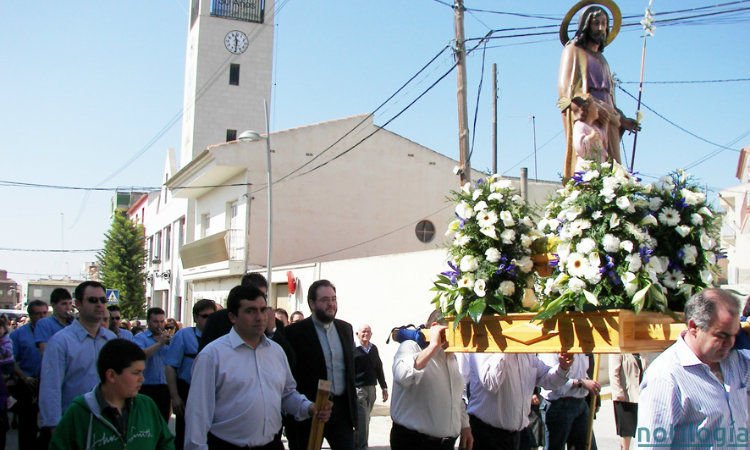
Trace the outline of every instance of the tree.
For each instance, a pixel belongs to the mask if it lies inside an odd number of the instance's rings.
[[[109,289],[119,289],[120,295],[120,306],[123,316],[132,318],[145,316],[145,267],[146,263],[144,229],[142,225],[136,224],[126,217],[125,213],[117,211],[114,217],[111,228],[105,235],[104,248],[97,255],[102,283]]]

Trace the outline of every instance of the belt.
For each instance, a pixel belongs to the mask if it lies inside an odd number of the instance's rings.
[[[393,426],[400,429],[404,434],[409,434],[419,438],[425,441],[434,443],[438,443],[442,445],[456,440],[458,437],[447,437],[439,438],[435,437],[410,429],[399,424],[394,422]]]

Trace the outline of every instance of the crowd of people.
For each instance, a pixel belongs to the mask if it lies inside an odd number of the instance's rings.
[[[194,327],[183,327],[157,307],[149,308],[142,332],[135,322],[129,331],[117,305],[108,305],[103,285],[95,281],[82,282],[72,293],[59,288],[50,295],[51,316],[46,302],[37,299],[28,304],[28,322],[14,329],[7,317],[0,317],[0,368],[5,376],[0,384],[0,405],[9,407],[17,420],[20,449],[108,449],[113,448],[164,449],[284,449],[283,434],[290,450],[306,449],[314,419],[323,423],[322,434],[333,450],[368,449],[369,424],[379,384],[383,403],[390,398],[378,349],[371,341],[373,329],[365,323],[356,329],[336,317],[338,309],[335,285],[326,279],[313,282],[307,295],[310,316],[267,307],[267,282],[261,274],[249,273],[229,292],[225,309],[208,298],[196,301],[192,310]],[[480,354],[446,354],[445,326],[436,310],[425,323],[430,341],[407,339],[400,343],[392,364],[394,383],[390,411],[393,424],[390,437],[391,449],[507,449],[576,449],[596,447],[596,440],[588,433],[590,396],[598,396],[601,386],[591,379],[591,363],[588,355]],[[609,368],[617,431],[625,450],[637,432],[639,442],[662,448],[687,448],[706,435],[713,439],[701,448],[720,448],[730,443],[747,445],[750,340],[741,332],[739,303],[726,291],[708,289],[693,296],[684,310],[687,328],[678,341],[648,366],[639,354],[610,355]],[[0,445],[9,426],[7,408],[0,408]],[[316,403],[320,380],[328,380],[329,400]],[[176,419],[174,436],[167,425],[173,413]]]

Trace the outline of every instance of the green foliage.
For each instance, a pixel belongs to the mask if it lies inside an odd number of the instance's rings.
[[[145,316],[145,264],[144,229],[142,225],[133,223],[121,212],[117,212],[114,217],[111,228],[105,235],[104,248],[97,256],[102,283],[109,289],[118,289],[120,293],[120,306],[123,317],[135,318]]]

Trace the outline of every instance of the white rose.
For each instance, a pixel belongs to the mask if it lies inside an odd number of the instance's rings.
[[[482,200],[483,201],[480,201],[475,205],[473,209],[478,212],[481,211],[485,210],[489,207],[488,206],[486,202]]]
[[[454,246],[463,247],[465,247],[471,240],[472,239],[468,236],[464,235],[461,233],[457,233],[457,234],[454,240]]]
[[[521,221],[522,224],[528,227],[533,228],[534,225],[533,222],[529,216],[525,216]]]
[[[500,202],[502,201],[504,197],[501,193],[496,192],[492,192],[487,198],[487,199],[492,201],[492,200]]]
[[[641,258],[639,254],[629,254],[624,260],[629,263],[628,271],[633,272],[637,272],[642,267],[642,262]]]
[[[705,207],[700,208],[698,211],[701,215],[709,217],[713,217],[713,214],[709,208],[704,206]]]
[[[501,257],[501,252],[497,249],[493,247],[491,247],[485,251],[485,256],[487,261],[491,263],[495,263],[499,261]]]
[[[617,237],[611,234],[605,234],[602,241],[602,245],[605,251],[609,253],[613,253],[619,251],[619,247],[620,241]]]
[[[479,261],[475,256],[471,255],[464,255],[460,262],[459,268],[461,272],[472,272],[476,271],[479,266]]]
[[[582,180],[585,182],[589,182],[594,179],[598,177],[600,175],[599,171],[595,170],[590,170],[592,171],[588,171],[582,176]]]
[[[582,280],[576,277],[574,277],[569,280],[568,285],[571,290],[575,293],[580,293],[586,287],[586,283]]]
[[[654,197],[649,200],[649,209],[652,211],[657,211],[660,209],[663,202],[663,199],[659,197]]]
[[[531,236],[525,234],[521,236],[521,242],[523,247],[525,248],[529,248],[532,244],[534,242],[534,238]]]
[[[515,222],[510,212],[506,210],[505,210],[500,213],[500,219],[506,227],[511,227],[515,225]]]
[[[502,189],[508,189],[512,187],[512,185],[511,181],[506,179],[502,179],[495,182],[491,183],[490,187],[491,191],[498,191]]]
[[[711,286],[713,283],[713,279],[714,279],[713,275],[710,270],[706,269],[701,271],[700,270],[700,275],[701,279],[706,285]]]
[[[499,288],[500,293],[505,296],[510,296],[514,294],[516,287],[515,289],[515,284],[511,281],[506,280],[500,283]]]
[[[616,204],[621,210],[629,212],[633,212],[634,211],[634,207],[632,203],[627,197],[623,196],[622,196],[618,198],[617,197]]]
[[[631,240],[625,240],[621,242],[620,241],[619,248],[620,248],[624,250],[628,253],[632,253],[634,246]]]
[[[456,214],[462,219],[467,220],[473,217],[474,212],[470,205],[466,201],[462,201],[456,206],[455,210]]]
[[[694,214],[691,214],[691,223],[696,226],[699,226],[703,224],[703,218],[700,214],[696,213],[692,213]]]
[[[514,241],[516,237],[516,232],[511,229],[507,229],[502,232],[500,237],[501,239],[504,244],[512,244]]]
[[[675,231],[683,238],[687,236],[691,231],[691,227],[684,225],[679,226],[675,227]]]
[[[683,188],[680,192],[686,204],[692,206],[696,205],[705,201],[705,194],[699,192],[695,192],[689,189]]]
[[[480,189],[477,189],[473,191],[472,195],[472,199],[475,201],[479,199],[483,193],[484,192]]]
[[[587,254],[591,252],[596,248],[597,244],[593,239],[589,238],[585,238],[580,241],[576,247],[576,250],[578,253]]]
[[[592,214],[592,218],[595,220],[596,220],[600,219],[603,215],[602,211],[601,210],[597,210]]]
[[[590,267],[590,266],[585,269],[584,273],[584,277],[588,283],[593,284],[593,285],[597,284],[601,281],[602,275],[598,267]]]

